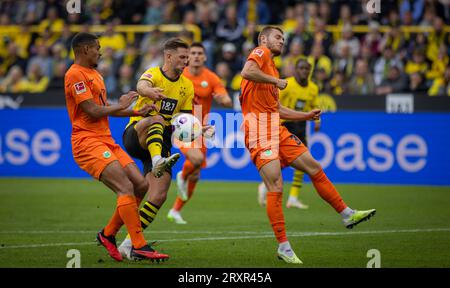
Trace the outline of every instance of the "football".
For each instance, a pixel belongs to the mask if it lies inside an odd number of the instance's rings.
[[[199,120],[192,114],[183,113],[178,115],[172,119],[173,132],[173,136],[177,139],[183,142],[191,142],[197,138],[202,134],[202,126]]]

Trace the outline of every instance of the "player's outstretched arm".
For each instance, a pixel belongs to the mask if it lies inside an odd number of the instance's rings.
[[[305,112],[297,111],[290,109],[280,104],[279,105],[279,111],[280,117],[281,119],[297,121],[318,120],[320,119],[321,111],[320,109],[314,109],[309,112]]]
[[[144,80],[139,80],[137,84],[137,92],[138,92],[140,96],[149,98],[150,99],[157,101],[161,100],[167,97],[162,93],[163,89],[158,87],[153,87],[152,83],[150,81]]]
[[[121,96],[118,104],[111,105],[107,106],[102,106],[95,103],[92,99],[88,99],[80,103],[80,108],[87,114],[92,118],[97,119],[111,115],[128,108],[138,96],[137,92],[131,91],[130,92]]]
[[[229,95],[228,94],[217,94],[213,93],[214,100],[219,104],[225,107],[232,107],[232,101]]]
[[[287,84],[287,80],[283,79],[280,79],[265,73],[260,69],[257,63],[251,60],[250,60],[245,63],[245,64],[242,71],[241,72],[241,76],[245,79],[256,82],[263,83],[273,84],[277,86],[280,90],[286,88]]]

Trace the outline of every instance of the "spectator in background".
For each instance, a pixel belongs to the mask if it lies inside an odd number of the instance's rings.
[[[147,48],[147,50],[145,53],[141,58],[140,64],[138,68],[136,74],[135,72],[136,77],[140,77],[149,67],[153,67],[162,66],[163,62],[163,55],[160,48],[161,46],[152,45]]]
[[[297,16],[297,24],[296,28],[294,32],[288,35],[286,43],[286,47],[291,47],[291,43],[294,41],[300,42],[302,46],[305,54],[308,55],[313,42],[313,36],[306,30],[307,28],[305,20],[303,16]]]
[[[450,98],[450,66],[447,66],[446,70],[444,75],[434,80],[429,90],[428,91],[428,95],[431,96],[449,96]]]
[[[39,31],[44,32],[45,30],[49,30],[51,32],[52,38],[51,40],[54,42],[60,37],[60,34],[65,24],[63,19],[61,18],[57,7],[55,6],[49,6],[49,7],[46,13],[46,18],[45,18],[40,22],[39,27]]]
[[[442,18],[436,17],[433,21],[433,30],[428,35],[428,44],[426,54],[427,58],[431,60],[431,61],[435,60],[439,52],[439,48],[442,44],[449,45],[450,39],[449,34],[445,32],[444,27],[445,29],[445,24]]]
[[[412,92],[416,92],[420,93],[425,92],[427,91],[427,87],[425,78],[423,74],[418,72],[413,72],[415,73],[409,74],[409,91]]]
[[[117,81],[113,72],[112,65],[108,62],[100,62],[97,69],[103,78],[106,88],[108,94],[110,95],[116,90],[117,86]]]
[[[325,69],[319,67],[314,70],[313,80],[314,78],[314,83],[318,86],[319,90],[319,94],[326,91],[329,91],[329,77],[328,77],[326,72]]]
[[[331,33],[327,32],[326,29],[326,25],[325,23],[322,19],[318,18],[315,21],[314,31],[313,38],[313,45],[317,44],[323,47],[323,53],[328,56],[330,56],[330,49],[332,45],[332,41],[333,41]]]
[[[231,79],[232,79],[234,74],[232,74],[232,72],[229,66],[226,62],[219,62],[216,64],[215,71],[217,75],[218,75],[221,80],[223,85],[228,89],[226,90],[230,89]]]
[[[352,76],[353,72],[354,65],[355,59],[352,55],[351,52],[351,47],[349,46],[341,46],[340,52],[334,60],[333,67],[334,65],[334,70],[343,74],[345,79],[349,79]]]
[[[222,56],[221,54],[220,62],[226,62],[228,66],[231,71],[232,75],[236,74],[237,72],[241,70],[243,66],[242,59],[241,60],[239,56],[238,58],[237,49],[234,43],[225,43],[222,47]]]
[[[50,79],[52,77],[53,67],[53,60],[51,56],[49,54],[49,49],[46,45],[42,44],[38,46],[37,47],[37,55],[30,58],[27,69],[27,75],[31,74],[30,73],[30,67],[36,63],[40,66],[42,73]]]
[[[14,42],[11,41],[7,42],[7,47],[6,54],[2,57],[0,57],[0,75],[4,75],[7,74],[9,69],[14,66],[19,66],[23,72],[24,71],[25,71],[27,63],[27,60],[21,57],[18,53],[18,48],[17,46]]]
[[[405,14],[410,13],[411,17],[413,21],[413,24],[418,24],[420,21],[422,17],[424,10],[425,4],[425,0],[401,0],[399,6],[400,14],[400,18],[403,19]]]
[[[320,21],[323,21],[325,25],[331,24],[331,8],[330,4],[326,1],[320,1],[319,4],[319,18],[317,18],[322,20]]]
[[[368,63],[362,59],[357,59],[355,67],[355,72],[350,81],[348,85],[348,93],[355,95],[367,95],[375,93],[375,85],[373,77],[370,72],[368,67]]]
[[[41,93],[46,91],[48,87],[49,83],[49,77],[44,74],[43,73],[39,64],[40,63],[35,62],[34,63],[30,63],[28,70],[27,79],[27,89],[26,87],[27,92],[32,93]]]
[[[163,23],[163,15],[164,9],[163,0],[147,0],[146,12],[143,21],[144,24],[149,25],[159,25]]]
[[[25,78],[24,77],[23,70],[19,67],[21,66],[13,66],[8,72],[8,73],[4,79],[0,82],[0,92],[3,93],[19,93],[26,92],[27,86],[27,82]]]
[[[383,53],[381,57],[377,59],[374,65],[374,77],[375,83],[376,85],[380,85],[383,79],[384,79],[388,76],[388,72],[391,65],[400,66],[398,67],[403,67],[402,62],[398,59],[394,53],[393,49],[389,46],[383,50]]]
[[[14,38],[14,42],[17,46],[18,50],[18,55],[26,60],[29,56],[29,49],[32,39],[32,34],[30,30],[30,26],[25,24],[24,24],[20,26],[20,32],[14,35],[13,40]]]
[[[412,58],[407,61],[405,68],[405,73],[409,75],[416,73],[418,73],[425,74],[428,70],[428,63],[426,63],[425,58],[425,51],[415,49],[413,53]]]
[[[137,82],[136,84],[135,78],[133,74],[133,69],[130,65],[126,64],[124,64],[120,67],[119,72],[119,78],[118,78],[116,91],[117,91],[123,94],[123,93],[127,93],[132,90],[135,89]]]
[[[407,77],[403,74],[401,66],[395,65],[391,65],[388,74],[387,78],[382,81],[380,85],[376,89],[376,94],[381,95],[387,95],[385,94],[404,92],[408,90],[408,81]]]
[[[338,71],[336,72],[335,72],[329,83],[328,88],[325,92],[330,93],[337,96],[341,95],[346,91],[345,80],[345,76],[343,72],[339,71]]]
[[[122,56],[124,52],[126,46],[126,42],[125,38],[122,34],[118,33],[115,32],[115,24],[111,21],[106,24],[106,26],[105,33],[101,36],[99,37],[99,41],[101,48],[101,52],[103,53],[104,52],[106,48],[112,48],[113,51],[115,56],[118,57]]]
[[[407,47],[407,39],[405,39],[404,35],[401,30],[401,26],[392,26],[389,31],[385,33],[380,43],[379,51],[383,51],[388,47],[390,47],[393,51],[400,59],[404,59],[406,56],[406,52],[405,48]]]
[[[433,80],[440,77],[445,74],[445,70],[447,66],[448,68],[449,62],[449,57],[447,47],[445,44],[441,44],[440,49],[439,47],[439,52],[435,60],[432,62],[430,70],[426,72],[426,78],[429,80]]]
[[[379,31],[379,26],[378,22],[373,21],[369,23],[369,32],[365,34],[364,34],[361,45],[369,48],[370,50],[371,57],[376,57],[378,56],[380,52],[379,47],[382,37]]]
[[[312,73],[311,71],[312,75],[316,69],[323,69],[328,77],[332,76],[331,75],[332,70],[333,66],[331,59],[323,53],[324,47],[319,42],[315,42],[315,43],[312,48],[310,56],[308,56],[308,61],[312,66]]]
[[[256,23],[260,25],[265,25],[270,23],[271,17],[271,13],[267,4],[264,0],[252,0],[254,6],[250,5],[248,0],[243,0],[239,6],[237,14],[239,19],[245,23],[252,22]]]
[[[288,51],[290,51],[286,55],[282,57],[282,74],[284,78],[285,78],[293,76],[295,71],[295,63],[301,58],[306,58],[303,53],[303,48],[302,44],[299,40],[295,40],[290,43],[290,45]]]
[[[53,76],[49,83],[48,88],[50,90],[63,90],[64,88],[64,77],[67,70],[69,66],[66,62],[67,61],[59,61],[61,62],[56,62],[54,66],[54,71]]]
[[[290,6],[287,6],[284,12],[284,16],[283,19],[284,19],[281,25],[284,32],[288,34],[292,33],[295,29],[297,25],[297,20],[296,20],[294,7],[289,5]]]
[[[348,49],[344,47],[348,47],[350,56],[354,58],[358,56],[360,52],[360,44],[358,39],[353,35],[352,26],[350,25],[345,25],[342,29],[342,39],[339,40],[336,44],[334,50],[334,55],[335,55],[342,58],[344,56],[342,50],[344,49]]]
[[[241,19],[237,18],[237,14],[235,6],[231,5],[227,5],[225,12],[225,18],[220,20],[217,26],[216,34],[219,41],[224,42],[232,42],[236,45],[240,46],[245,40],[243,36],[243,32],[245,28],[245,22]]]

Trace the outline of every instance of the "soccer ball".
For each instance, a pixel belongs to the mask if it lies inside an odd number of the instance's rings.
[[[191,114],[185,113],[181,113],[172,119],[173,133],[174,137],[179,140],[183,142],[191,142],[197,138],[202,134],[202,126],[200,122],[196,117]]]

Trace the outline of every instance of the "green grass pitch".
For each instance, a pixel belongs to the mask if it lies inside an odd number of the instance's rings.
[[[69,249],[79,249],[81,257],[81,267],[272,267],[280,268],[293,267],[276,259],[277,243],[272,233],[264,208],[259,207],[256,201],[257,183],[241,182],[200,182],[192,200],[184,207],[183,216],[189,223],[185,225],[179,225],[169,222],[166,217],[175,197],[175,182],[171,187],[167,201],[160,211],[155,221],[145,232],[146,240],[159,242],[156,248],[170,254],[171,260],[159,264],[148,262],[116,262],[108,257],[103,247],[98,247],[94,241],[96,232],[103,227],[113,212],[115,197],[103,184],[90,180],[36,179],[8,179],[2,178],[0,184],[0,267],[65,267],[69,259],[66,254]],[[340,216],[319,197],[309,183],[301,193],[301,197],[311,208],[307,210],[285,209],[288,236],[292,246],[304,263],[301,267],[349,267],[364,268],[370,259],[367,255],[368,250],[373,249],[380,251],[380,267],[450,267],[450,187],[359,185],[336,185],[347,204],[356,209],[377,208],[377,216],[349,231],[343,227]],[[118,237],[119,242],[126,235],[123,227]],[[285,200],[290,185],[285,185]]]

